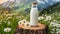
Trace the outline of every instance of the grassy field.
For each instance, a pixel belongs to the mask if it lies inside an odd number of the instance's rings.
[[[21,14],[12,13],[10,14],[6,12],[8,11],[4,12],[3,14],[0,14],[0,34],[14,34],[15,29],[18,24],[18,21],[25,19],[28,21],[29,21],[29,16],[31,15],[29,15],[24,16],[26,15],[21,13]],[[39,22],[48,26],[51,33],[53,34],[59,32],[60,31],[59,27],[60,29],[60,13],[55,12],[57,13],[47,14],[43,14],[38,17],[38,20]],[[7,13],[7,14],[6,15],[6,13]],[[7,28],[8,28],[8,29],[7,30]]]

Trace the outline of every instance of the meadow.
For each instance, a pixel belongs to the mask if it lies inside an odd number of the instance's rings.
[[[19,21],[24,19],[28,21],[30,21],[30,12],[26,13],[28,12],[24,12],[26,11],[22,9],[22,11],[18,12],[14,10],[13,11],[13,7],[11,10],[9,10],[5,8],[2,8],[0,5],[0,34],[14,34],[16,27],[17,26]],[[48,26],[49,30],[51,34],[55,34],[60,33],[60,8],[59,10],[60,5],[57,6],[53,5],[56,7],[51,8],[53,7],[47,7],[49,8],[42,10],[44,11],[39,11],[39,15],[38,19],[39,23],[41,23],[47,26]]]

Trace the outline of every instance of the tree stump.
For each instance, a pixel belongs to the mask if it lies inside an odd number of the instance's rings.
[[[26,28],[23,26],[17,26],[14,34],[49,34],[48,31],[49,33],[48,28],[44,25],[39,23],[37,27],[34,27]]]

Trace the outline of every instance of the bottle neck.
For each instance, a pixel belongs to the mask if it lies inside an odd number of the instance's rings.
[[[32,5],[32,8],[37,8],[37,5]]]

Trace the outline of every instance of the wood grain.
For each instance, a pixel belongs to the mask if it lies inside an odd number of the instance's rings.
[[[36,27],[24,28],[24,26],[17,26],[14,34],[50,34],[47,32],[49,32],[46,26],[42,24],[40,24],[39,22],[38,27]]]

